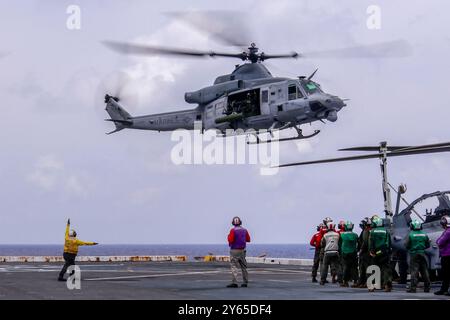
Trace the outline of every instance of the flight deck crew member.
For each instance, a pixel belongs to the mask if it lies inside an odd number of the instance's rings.
[[[323,230],[323,223],[322,223],[317,226],[317,231],[313,236],[310,241],[310,245],[314,247],[315,249],[313,264],[312,269],[312,282],[315,283],[317,282],[317,271],[318,271],[321,260],[321,240],[324,233]]]
[[[75,259],[78,253],[78,247],[84,245],[96,245],[99,243],[93,242],[85,242],[80,240],[76,238],[77,234],[75,230],[70,230],[70,219],[68,219],[65,234],[65,240],[63,257],[65,261],[65,263],[59,275],[58,280],[61,281],[65,281],[64,276],[66,272],[68,267],[75,264]]]
[[[328,268],[335,271],[339,272],[340,267],[339,252],[339,235],[334,229],[334,225],[332,222],[328,222],[327,227],[327,231],[324,235],[321,241],[321,246],[324,252],[324,256],[323,263],[321,267],[321,278],[320,285],[325,285],[328,272]]]
[[[441,236],[436,240],[436,244],[437,244],[439,248],[439,252],[441,259],[442,284],[440,289],[433,294],[438,295],[445,295],[450,296],[449,290],[450,278],[450,216],[443,216],[440,222],[443,228],[445,229]]]
[[[327,217],[323,219],[324,228],[323,229],[322,236],[326,233],[328,232],[328,226],[327,228],[329,222],[333,222],[333,220],[331,217]],[[336,280],[337,270],[336,270],[334,265],[331,265],[330,274],[331,272],[332,279],[332,283],[336,283]],[[324,254],[324,250],[325,249],[321,248],[321,255],[320,262],[321,266],[323,264]],[[325,280],[325,283],[328,283],[328,280]]]
[[[344,263],[342,259],[342,254],[340,254],[340,267],[339,272],[333,272],[333,274],[337,275],[337,282],[343,285],[343,273]],[[345,227],[346,221],[342,220],[340,220],[337,226],[337,230],[336,232],[340,235],[345,231]],[[335,283],[336,281],[336,280],[334,277],[332,282]]]
[[[359,259],[359,271],[358,288],[367,288],[367,269],[371,262],[371,257],[369,253],[369,236],[371,228],[371,222],[370,218],[366,217],[361,221],[359,225],[362,230],[360,234],[358,243]]]
[[[319,278],[320,276],[321,270],[322,264],[323,266],[324,254],[324,248],[323,248],[320,243],[319,261],[319,268],[318,270],[319,274]],[[321,235],[321,240],[323,237],[323,235],[328,231],[326,223],[321,223],[322,227],[320,231]],[[326,283],[328,283],[327,279],[325,282]],[[330,217],[329,219],[331,219]]]
[[[383,220],[377,216],[372,218],[372,229],[369,234],[369,251],[371,256],[373,260],[373,264],[377,265],[381,270],[381,282],[386,292],[390,292],[392,289],[392,274],[390,265],[391,243],[391,239],[390,234],[384,226]],[[374,289],[369,290],[374,292]]]
[[[354,226],[352,222],[348,221],[344,225],[344,231],[340,233],[339,243],[340,255],[342,264],[343,282],[341,286],[345,287],[349,286],[348,282],[352,279],[354,283],[352,287],[356,287],[358,278],[358,266],[357,268],[358,260],[357,253],[358,239],[358,235],[352,231]]]
[[[238,281],[237,281],[239,269],[241,269],[243,280],[241,287],[248,287],[248,277],[246,257],[246,243],[250,241],[250,236],[247,230],[241,226],[243,221],[238,217],[234,217],[232,221],[232,225],[234,226],[230,231],[228,237],[228,241],[230,248],[230,258],[232,277],[232,283],[226,286],[232,288],[238,288]]]
[[[410,257],[410,267],[411,281],[410,288],[406,291],[412,294],[416,292],[417,285],[419,277],[419,271],[424,283],[424,292],[430,292],[430,280],[428,270],[428,260],[425,254],[425,250],[430,247],[430,240],[427,234],[422,231],[422,225],[419,221],[415,220],[410,223],[410,227],[411,231],[406,238],[405,242],[405,246],[409,253]]]

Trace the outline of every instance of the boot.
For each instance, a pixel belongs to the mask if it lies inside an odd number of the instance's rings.
[[[349,286],[348,282],[342,282],[340,285],[340,287],[349,287]]]
[[[416,288],[409,288],[409,290],[408,288],[406,292],[409,293],[416,293]]]
[[[317,283],[318,282],[316,278],[317,277],[313,277],[312,279],[312,283]]]
[[[433,293],[436,295],[446,295],[447,292],[442,290],[439,290]]]
[[[236,283],[232,283],[228,285],[227,284],[227,288],[238,288],[238,285]]]
[[[390,285],[386,285],[384,291],[387,292],[391,292],[392,290],[392,286]]]
[[[320,285],[323,285],[321,286],[325,285],[325,281],[321,280],[320,283]]]
[[[336,275],[333,275],[332,278],[332,282],[334,285],[337,281],[336,279]]]

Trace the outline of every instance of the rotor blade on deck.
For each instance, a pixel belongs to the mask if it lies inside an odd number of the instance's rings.
[[[378,151],[380,150],[380,146],[364,146],[362,147],[355,147],[339,149],[338,151]],[[410,148],[410,146],[387,146],[387,150],[389,151],[393,151],[401,149]]]
[[[414,148],[408,149],[395,151],[388,153],[387,154],[388,157],[399,156],[409,155],[422,154],[435,153],[446,152],[450,151],[450,145],[446,146],[438,147],[432,147],[422,148],[412,149]]]
[[[412,52],[412,48],[409,43],[403,40],[395,40],[397,41],[384,42],[375,44],[350,47],[339,49],[335,49],[320,51],[316,51],[301,53],[299,57],[302,58],[373,58],[398,58],[410,56]]]
[[[443,142],[445,143],[430,144],[426,145],[414,146],[387,146],[387,150],[390,151],[410,150],[414,150],[426,148],[432,148],[437,147],[450,146],[450,142]],[[339,149],[338,151],[379,151],[380,147],[378,146],[363,146],[361,147],[355,147]]]
[[[383,155],[378,153],[376,154],[372,154],[355,156],[347,157],[335,158],[319,160],[302,162],[293,163],[281,165],[277,167],[284,167],[304,165],[326,163],[337,162],[368,159],[379,158]],[[427,148],[415,149],[400,151],[394,151],[387,153],[387,157],[392,157],[412,155],[419,154],[438,153],[443,152],[450,152],[450,146],[444,146],[442,147],[433,147]]]
[[[282,167],[297,166],[315,164],[325,163],[338,162],[367,159],[378,158],[382,155],[380,154],[369,154],[371,155],[366,155],[354,156],[346,157],[334,158],[318,160],[312,161],[300,162],[285,164],[280,165],[277,167]]]
[[[441,147],[450,146],[450,142],[443,142],[445,143],[440,143],[424,145],[416,146],[405,147],[405,150],[414,150],[426,148],[430,148]]]
[[[197,57],[213,57],[217,56],[224,57],[231,57],[236,58],[243,59],[244,57],[243,53],[236,54],[228,53],[223,53],[211,51],[203,51],[187,49],[171,48],[166,47],[152,46],[136,44],[127,43],[112,41],[103,41],[104,45],[113,50],[123,54],[153,55],[177,55]]]

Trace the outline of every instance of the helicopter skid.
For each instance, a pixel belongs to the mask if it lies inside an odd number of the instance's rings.
[[[256,137],[256,141],[247,141],[247,144],[263,144],[268,143],[279,142],[295,140],[299,140],[311,138],[315,136],[320,133],[320,130],[315,130],[312,134],[305,136],[301,134],[295,137],[284,138],[276,139],[262,140],[258,137]]]

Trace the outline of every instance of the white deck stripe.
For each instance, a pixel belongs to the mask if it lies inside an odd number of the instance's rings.
[[[215,274],[223,272],[221,271],[207,271],[203,272],[189,272],[179,273],[161,274],[145,275],[135,276],[131,276],[111,277],[97,278],[83,279],[86,281],[92,281],[113,280],[129,279],[150,278],[158,277],[177,276],[193,275],[198,274]]]

